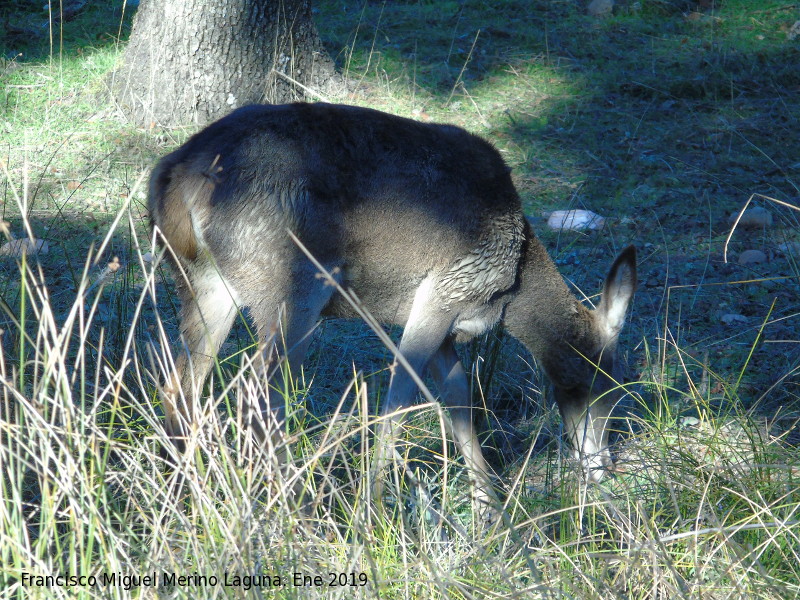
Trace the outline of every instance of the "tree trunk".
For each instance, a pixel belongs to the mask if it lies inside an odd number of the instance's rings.
[[[192,123],[201,125],[225,115],[236,107],[252,103],[280,103],[304,99],[317,99],[340,94],[343,87],[332,62],[325,52],[312,19],[310,0],[142,0],[136,16],[122,66],[111,75],[110,88],[119,108],[134,122],[142,126],[172,126]]]

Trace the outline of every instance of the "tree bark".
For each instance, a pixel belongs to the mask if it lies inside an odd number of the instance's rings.
[[[110,75],[110,90],[120,109],[135,123],[142,126],[173,126],[193,123],[201,125],[225,115],[236,107],[252,103],[280,103],[304,99],[317,99],[339,95],[343,86],[331,60],[324,51],[311,15],[310,0],[142,0],[134,21],[132,33],[120,68]]]

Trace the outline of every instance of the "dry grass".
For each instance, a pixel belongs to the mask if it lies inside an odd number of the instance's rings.
[[[636,432],[620,447],[624,473],[602,486],[585,487],[570,464],[548,468],[550,476],[539,478],[543,458],[529,452],[507,479],[507,520],[486,531],[475,528],[463,475],[441,441],[441,412],[426,403],[411,421],[415,476],[400,487],[398,501],[379,511],[368,495],[370,403],[373,378],[357,375],[343,390],[340,403],[319,422],[299,407],[292,410],[286,439],[296,467],[290,476],[278,469],[272,449],[255,447],[238,420],[238,405],[264,392],[244,354],[238,371],[220,370],[184,456],[169,456],[179,466],[169,475],[158,450],[168,443],[158,409],[157,388],[172,364],[164,321],[142,307],[161,305],[158,270],[146,258],[148,242],[138,238],[135,267],[119,270],[95,265],[91,256],[70,309],[57,315],[34,256],[18,257],[20,305],[6,308],[16,320],[3,335],[0,465],[3,473],[0,508],[1,585],[7,597],[248,597],[254,590],[279,597],[484,598],[582,597],[783,598],[798,595],[798,469],[791,453],[747,415],[731,413],[726,420],[710,418],[710,397],[686,392],[686,402],[695,402],[702,419],[676,420],[658,399],[671,392],[664,383],[647,382],[647,399],[631,387],[639,413],[649,405],[654,412],[632,421]],[[122,347],[107,350],[99,303],[131,289],[131,327]],[[314,506],[298,510],[292,477],[301,481]],[[85,578],[39,586],[36,577],[56,574]],[[117,225],[133,219],[127,206],[118,214]],[[293,395],[314,394],[314,383]],[[157,582],[135,579],[155,572]],[[441,509],[445,521],[430,518]]]
[[[581,282],[604,267],[613,248],[634,240],[641,249],[643,281],[627,338],[632,366],[615,446],[622,472],[600,486],[585,486],[561,445],[559,418],[550,406],[547,384],[519,356],[513,341],[493,335],[466,348],[476,404],[486,406],[486,446],[495,446],[508,519],[490,530],[476,529],[463,470],[442,438],[442,414],[433,403],[418,406],[408,424],[411,472],[384,511],[375,509],[367,487],[374,403],[385,392],[389,352],[363,324],[324,323],[297,388],[288,395],[287,443],[296,470],[281,473],[271,450],[256,448],[239,423],[240,405],[261,393],[250,363],[253,339],[243,321],[224,348],[187,455],[168,457],[179,466],[168,475],[159,450],[167,444],[157,390],[172,365],[176,305],[168,279],[151,259],[141,183],[156,156],[175,146],[189,132],[134,131],[96,97],[118,53],[116,42],[82,46],[81,54],[55,51],[39,62],[7,57],[0,61],[6,95],[1,129],[3,215],[13,236],[48,240],[49,254],[0,257],[0,598],[598,598],[800,598],[800,474],[798,464],[797,256],[776,253],[764,271],[721,264],[728,219],[754,191],[786,201],[793,199],[792,118],[792,51],[775,32],[786,13],[775,2],[756,13],[738,0],[729,0],[722,25],[687,22],[665,2],[643,2],[643,15],[619,14],[601,24],[587,22],[570,3],[366,4],[346,14],[338,3],[320,3],[329,41],[342,49],[339,62],[358,85],[352,101],[428,119],[453,121],[492,138],[515,168],[516,181],[535,221],[542,210],[580,206],[603,212],[611,226],[599,235],[543,235],[566,276]],[[776,215],[773,229],[735,233],[734,252],[757,243],[770,250],[799,237],[796,211],[764,202]],[[36,585],[35,575],[97,576],[98,585]],[[298,511],[293,476],[318,505]],[[649,40],[647,51],[631,54],[632,38]],[[744,320],[722,327],[718,317],[729,312]],[[155,573],[159,586],[136,578]],[[188,578],[164,587],[164,576]]]

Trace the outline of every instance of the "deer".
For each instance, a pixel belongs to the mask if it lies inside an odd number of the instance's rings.
[[[375,452],[375,484],[388,463],[404,409],[414,405],[419,386],[413,374],[429,373],[449,414],[448,431],[463,457],[479,507],[496,505],[492,476],[474,426],[468,378],[455,345],[485,333],[499,323],[525,346],[550,379],[567,438],[589,482],[598,482],[614,467],[609,448],[609,418],[623,394],[617,345],[637,283],[635,247],[626,247],[611,264],[596,308],[590,309],[573,295],[526,218],[508,166],[491,143],[456,126],[421,122],[366,108],[322,103],[296,103],[284,105],[250,105],[236,110],[208,126],[158,162],[151,175],[148,204],[153,232],[173,268],[180,302],[179,324],[183,347],[162,397],[166,431],[179,448],[194,417],[195,402],[238,313],[246,307],[258,334],[261,349],[270,364],[286,363],[286,369],[272,369],[270,385],[281,390],[301,365],[317,323],[323,317],[357,318],[355,307],[318,272],[321,266],[380,323],[402,326],[403,330],[387,393],[381,407],[380,440],[390,440]],[[283,399],[271,402],[267,393],[250,424],[261,439],[276,435],[284,418]]]

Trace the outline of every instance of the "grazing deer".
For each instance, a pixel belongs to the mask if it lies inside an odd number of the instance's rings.
[[[635,248],[627,247],[612,264],[597,309],[589,310],[573,296],[525,218],[508,167],[490,143],[450,125],[425,124],[363,108],[322,104],[243,107],[204,129],[158,163],[150,181],[149,208],[153,225],[177,267],[176,279],[182,306],[179,326],[190,357],[181,354],[176,363],[175,381],[164,399],[167,430],[179,444],[193,415],[192,405],[241,306],[249,309],[267,356],[275,351],[296,369],[309,346],[309,333],[321,316],[354,317],[357,312],[319,274],[289,232],[380,321],[405,327],[398,349],[417,374],[429,370],[450,413],[451,432],[469,470],[479,501],[493,501],[489,472],[473,427],[467,378],[453,343],[479,336],[499,322],[530,351],[549,376],[574,454],[595,482],[612,466],[608,445],[607,419],[620,396],[616,345],[636,283]],[[385,416],[413,403],[418,388],[407,370],[396,364],[382,412]],[[282,400],[271,408],[266,398],[260,410],[273,422],[282,420]],[[387,417],[384,432],[392,434],[400,419]]]

